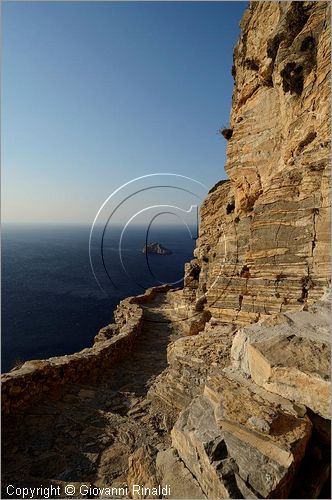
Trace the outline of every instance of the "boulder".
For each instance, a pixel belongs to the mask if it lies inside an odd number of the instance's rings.
[[[257,385],[297,403],[304,405],[324,418],[331,418],[330,407],[331,402],[330,395],[331,386],[330,377],[330,360],[331,354],[329,333],[330,329],[330,308],[327,294],[321,301],[304,311],[284,314],[240,330],[236,335],[233,342],[231,353],[233,366],[252,378]]]
[[[221,374],[208,377],[203,395],[196,397],[186,410],[182,411],[172,431],[172,443],[187,467],[196,478],[208,498],[255,498],[259,497],[286,498],[290,491],[294,476],[304,455],[307,444],[311,434],[311,422],[301,409],[285,403],[282,407],[283,398],[264,398],[266,392],[260,388],[256,391],[250,387]]]

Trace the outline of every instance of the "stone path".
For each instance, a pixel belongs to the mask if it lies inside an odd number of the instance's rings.
[[[157,399],[148,395],[148,391],[155,379],[167,366],[166,350],[168,343],[180,335],[176,330],[176,326],[168,319],[169,307],[166,294],[159,294],[150,304],[145,305],[143,329],[134,346],[131,355],[123,361],[101,374],[99,380],[91,383],[66,385],[56,394],[49,395],[17,414],[15,418],[4,417],[2,423],[2,473],[3,489],[2,498],[8,498],[5,487],[10,483],[19,486],[45,486],[51,484],[63,486],[68,483],[91,484],[101,487],[106,485],[117,487],[126,484],[129,455],[142,444],[150,444],[160,449],[169,446],[169,432],[176,418],[171,409],[163,408]]]

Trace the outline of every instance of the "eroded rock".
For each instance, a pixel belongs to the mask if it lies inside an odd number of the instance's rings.
[[[172,431],[172,443],[188,468],[197,479],[208,498],[246,498],[250,494],[252,498],[259,497],[287,497],[295,474],[302,459],[311,434],[311,423],[307,416],[299,417],[280,408],[279,402],[273,402],[266,400],[259,394],[223,375],[208,378],[203,395],[196,397],[187,409],[182,412]]]
[[[170,489],[170,495],[165,495],[164,498],[181,499],[202,499],[206,498],[197,481],[186,467],[173,448],[166,449],[168,450],[161,451],[157,454],[156,463],[157,472],[160,484],[168,485]]]
[[[241,330],[236,334],[232,348],[232,358],[233,366],[251,377],[255,383],[290,400],[306,406],[325,418],[330,418],[330,392],[331,388],[330,379],[330,310],[328,297],[324,297],[321,301],[306,311],[285,314],[251,326]]]

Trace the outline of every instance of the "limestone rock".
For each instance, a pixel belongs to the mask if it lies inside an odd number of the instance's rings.
[[[207,498],[238,498],[238,492],[234,483],[235,465],[230,461],[224,463],[224,481],[220,481],[216,463],[220,457],[219,448],[224,448],[222,436],[220,429],[217,425],[214,417],[213,408],[204,396],[199,396],[193,400],[188,408],[182,412],[172,431],[172,445],[178,452],[187,467],[197,479]],[[223,458],[227,461],[227,454]],[[225,448],[220,451],[225,453]],[[226,479],[229,478],[230,482]]]
[[[197,395],[202,393],[206,378],[211,369],[220,369],[229,365],[229,357],[232,341],[232,337],[228,328],[222,329],[219,324],[214,327],[207,328],[202,332],[197,335],[181,337],[169,345],[167,352],[167,358],[169,366],[156,382],[151,391],[169,405],[181,410],[187,407],[192,399]]]
[[[170,495],[165,495],[164,498],[181,499],[202,499],[206,498],[198,483],[186,467],[177,454],[174,449],[171,448],[161,451],[157,454],[156,463],[157,472],[160,484],[169,486],[170,490]]]
[[[252,378],[255,383],[288,399],[307,406],[324,418],[330,418],[330,392],[331,388],[330,379],[330,310],[328,298],[324,297],[322,301],[305,311],[285,314],[240,330],[234,338],[232,349],[232,359],[234,367],[241,370]]]
[[[208,498],[228,498],[287,497],[291,487],[293,478],[303,457],[311,432],[311,423],[307,417],[289,413],[282,409],[278,403],[266,400],[260,395],[223,375],[208,378],[203,395],[196,397],[187,409],[182,412],[172,431],[172,443],[188,468],[197,479]]]
[[[133,486],[136,485],[142,485],[147,488],[155,488],[158,484],[155,462],[157,450],[150,446],[143,446],[135,451],[129,458],[128,467],[129,470],[127,478],[129,491],[132,491],[132,498],[158,498],[158,495],[145,496],[138,493],[136,495]]]
[[[241,34],[234,53],[234,89],[229,129],[233,131],[227,143],[227,160],[225,168],[230,179],[217,184],[210,192],[201,207],[201,224],[193,261],[187,268],[183,300],[189,306],[204,294],[207,302],[204,308],[221,321],[239,327],[264,319],[269,314],[299,310],[303,305],[312,304],[319,298],[330,279],[330,79],[330,2],[251,2],[241,21]]]
[[[45,479],[62,485],[66,482],[119,486],[138,484],[150,487],[167,480],[177,498],[311,498],[326,495],[325,486],[330,470],[329,374],[330,349],[327,337],[328,318],[327,297],[317,303],[330,281],[330,2],[316,2],[250,2],[241,22],[241,34],[234,53],[234,88],[229,126],[221,132],[227,140],[227,160],[225,168],[229,179],[216,183],[202,204],[199,234],[192,261],[185,266],[184,290],[174,290],[169,286],[156,287],[139,296],[124,299],[114,312],[114,323],[99,331],[92,347],[68,356],[28,362],[2,377],[2,393],[4,456],[3,484],[43,484]]]

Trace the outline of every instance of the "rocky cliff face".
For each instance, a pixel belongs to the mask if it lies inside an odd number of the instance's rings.
[[[268,314],[298,309],[301,304],[313,303],[320,296],[330,277],[330,199],[329,195],[330,125],[330,4],[326,2],[252,2],[241,20],[241,35],[234,52],[234,89],[228,139],[226,171],[230,178],[210,192],[201,209],[201,226],[195,254],[196,258],[187,269],[186,292],[188,302],[206,298],[206,309],[223,323],[238,325],[252,323]]]
[[[239,42],[235,48],[233,72],[235,83],[229,128],[221,132],[228,142],[226,170],[230,179],[217,183],[201,207],[201,226],[194,259],[186,265],[184,290],[172,290],[168,285],[149,290],[143,295],[123,300],[114,314],[115,322],[98,332],[94,346],[74,355],[28,363],[3,377],[3,400],[4,483],[25,485],[58,484],[62,491],[68,482],[75,484],[77,496],[82,483],[100,487],[128,488],[128,498],[158,498],[154,485],[169,486],[162,498],[307,498],[330,497],[325,487],[330,473],[330,389],[329,295],[325,291],[330,282],[329,193],[330,124],[330,5],[326,2],[252,2],[243,17]],[[133,491],[137,483],[147,488],[145,493]]]
[[[301,496],[316,495],[330,469],[328,453],[320,466],[322,475],[316,469],[317,480],[309,485],[298,470],[301,460],[308,464],[313,460],[311,426],[302,410],[286,409],[282,417],[275,408],[296,403],[325,419],[330,419],[330,401],[328,319],[319,306],[312,313],[310,308],[323,294],[330,281],[330,23],[330,4],[326,2],[252,2],[241,20],[241,35],[234,52],[234,89],[229,128],[221,131],[228,142],[226,171],[230,179],[218,183],[210,192],[201,209],[201,225],[194,258],[186,267],[184,290],[170,294],[184,331],[194,336],[182,338],[168,348],[169,366],[154,389],[164,401],[182,411],[172,433],[173,446],[199,483],[208,498],[251,497],[286,497],[302,482]],[[299,419],[295,425],[299,433],[292,444],[289,440],[290,414]],[[270,453],[275,445],[289,454],[287,465],[280,456]],[[262,414],[279,414],[270,428]],[[270,392],[284,399],[271,401]],[[260,409],[252,407],[258,395]]]

